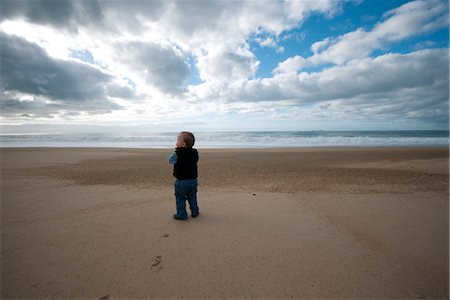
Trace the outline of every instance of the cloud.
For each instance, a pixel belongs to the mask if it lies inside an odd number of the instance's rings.
[[[297,55],[296,55],[292,57],[291,57],[280,63],[278,65],[273,71],[272,73],[282,73],[297,72],[297,70],[301,69],[307,66],[311,65],[311,63],[301,56]]]
[[[384,119],[388,117],[403,118],[433,118],[443,124],[448,121],[448,113],[449,85],[448,80],[449,70],[448,48],[421,50],[406,54],[387,54],[372,58],[366,58],[354,60],[345,65],[334,66],[322,71],[313,73],[301,72],[280,73],[271,78],[257,78],[239,84],[221,88],[222,93],[215,95],[233,103],[260,103],[271,102],[273,107],[289,106],[294,114],[301,105],[318,105],[318,110],[313,110],[315,119],[322,115],[331,118],[339,115],[351,118],[359,118],[363,115],[370,119]],[[302,115],[305,119],[309,110],[302,110]],[[327,106],[323,106],[324,102],[332,104],[332,109]],[[207,93],[207,97],[213,98],[215,96]]]
[[[406,54],[390,53],[373,58],[369,57],[353,60],[344,65],[337,65],[314,73],[302,72],[286,72],[276,73],[272,78],[254,78],[250,80],[227,84],[220,82],[212,84],[207,82],[190,88],[191,97],[198,97],[206,101],[211,99],[220,104],[221,112],[245,111],[286,120],[325,120],[329,121],[350,120],[418,120],[442,125],[448,123],[449,113],[448,101],[449,97],[449,55],[447,47],[421,50]]]
[[[22,18],[33,23],[45,25],[50,25],[59,28],[64,28],[70,31],[76,32],[80,24],[99,24],[103,19],[102,9],[97,1],[82,1],[60,0],[56,1],[52,0],[35,0],[31,1],[21,0],[2,0],[2,10],[1,19],[7,19]]]
[[[311,51],[314,53],[316,53],[325,48],[331,43],[331,38],[328,37],[320,41],[313,43],[311,47]]]
[[[42,48],[19,37],[5,34],[0,31],[0,39],[2,47],[1,64],[1,75],[0,86],[2,93],[1,101],[4,112],[13,112],[21,107],[25,111],[36,109],[42,112],[44,107],[54,112],[56,108],[66,108],[70,110],[78,110],[103,112],[113,109],[121,109],[122,107],[108,99],[108,92],[116,93],[120,91],[131,97],[132,93],[125,88],[115,84],[113,76],[89,65],[72,61],[67,61],[51,58]],[[37,103],[18,102],[23,95],[36,99]],[[51,102],[49,105],[44,103]]]
[[[259,63],[254,54],[245,45],[244,47],[240,47],[233,50],[224,49],[220,49],[216,52],[211,52],[198,58],[198,64],[199,74],[202,80],[207,81],[230,81],[247,79],[253,77],[256,73]]]
[[[384,14],[384,18],[388,18],[386,20],[376,25],[372,32],[373,35],[382,40],[389,41],[396,41],[404,39],[411,36],[418,35],[435,30],[439,28],[448,26],[448,4],[446,1],[434,0],[423,0],[419,1],[413,1],[391,10]]]
[[[163,44],[154,42],[128,41],[127,42],[115,43],[113,46],[115,55],[115,59],[122,63],[131,70],[137,72],[139,76],[143,77],[147,83],[158,88],[164,92],[173,93],[177,93],[181,91],[181,87],[189,75],[190,71],[190,67],[186,60],[186,55],[172,45],[167,43]]]
[[[2,44],[2,54],[1,59],[2,71],[2,88],[6,90],[10,90],[39,95],[55,99],[71,101],[84,101],[96,97],[101,96],[105,93],[103,84],[111,79],[111,76],[87,65],[69,61],[56,60],[49,57],[44,50],[37,45],[27,42],[21,38],[0,33],[0,37]]]
[[[270,47],[275,48],[277,45],[275,41],[271,38],[261,39],[262,38],[257,38],[256,40],[262,48],[263,47]]]
[[[285,50],[283,46],[279,46],[275,40],[274,42],[274,39],[270,37],[264,38],[266,39],[260,38],[259,37],[255,39],[256,43],[257,41],[261,47],[264,47],[275,48],[277,53],[284,52],[284,50]]]

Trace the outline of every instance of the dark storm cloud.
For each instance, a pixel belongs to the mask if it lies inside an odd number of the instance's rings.
[[[84,27],[102,32],[109,31],[118,31],[127,30],[135,34],[139,33],[143,30],[140,16],[148,20],[157,20],[168,6],[168,1],[107,1],[85,0],[2,0],[1,5],[1,16],[0,20],[11,19],[24,19],[29,22],[42,25],[49,25],[60,30],[68,30],[76,33],[80,27]]]
[[[103,73],[95,68],[79,63],[70,61],[66,61],[50,58],[42,48],[35,44],[18,37],[0,33],[1,48],[2,52],[1,59],[1,85],[4,90],[12,90],[32,94],[44,96],[54,99],[73,101],[85,101],[94,97],[105,96],[104,83],[110,80],[111,76]]]
[[[100,23],[103,19],[103,12],[98,2],[94,0],[84,1],[56,0],[33,0],[29,1],[19,0],[2,0],[1,5],[1,20],[8,19],[22,18],[30,22],[43,25],[51,25],[59,29],[66,28],[76,32],[79,25],[82,24]]]
[[[1,54],[1,73],[0,86],[2,93],[2,108],[6,111],[17,111],[20,107],[24,111],[42,108],[37,103],[17,103],[15,99],[7,98],[19,93],[33,95],[37,97],[50,99],[59,102],[58,106],[46,105],[46,109],[79,109],[89,111],[103,111],[107,109],[118,109],[122,107],[107,100],[108,93],[117,94],[118,92],[131,98],[134,94],[126,88],[115,85],[112,81],[113,77],[89,65],[72,61],[68,61],[51,58],[42,48],[19,37],[10,35],[0,32]]]
[[[2,116],[14,115],[18,115],[22,117],[32,118],[36,117],[45,118],[54,118],[53,114],[57,114],[65,108],[61,104],[53,103],[47,103],[39,101],[20,101],[16,99],[5,99],[2,97],[0,104],[1,112]]]
[[[131,88],[124,86],[120,86],[112,84],[109,84],[107,90],[109,96],[114,97],[120,98],[131,99],[132,98],[137,99],[137,98],[134,92]]]

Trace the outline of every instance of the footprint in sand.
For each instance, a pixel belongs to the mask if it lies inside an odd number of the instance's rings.
[[[152,261],[151,267],[152,269],[158,267],[158,269],[162,269],[162,265],[160,265],[160,264],[162,260],[162,256],[160,255],[158,255],[154,257]]]
[[[110,298],[110,294],[108,294],[104,296],[100,298],[98,299],[100,300],[106,300]]]
[[[157,241],[159,242],[162,238],[165,238],[170,236],[169,233],[165,233],[163,234],[159,237]]]

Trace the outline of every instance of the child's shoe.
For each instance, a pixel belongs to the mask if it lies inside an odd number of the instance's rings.
[[[198,212],[195,214],[190,215],[194,218],[198,216],[199,214],[199,212]]]
[[[176,215],[178,214],[173,214],[173,218],[179,220],[187,220],[187,216],[186,218],[182,218],[178,216]]]

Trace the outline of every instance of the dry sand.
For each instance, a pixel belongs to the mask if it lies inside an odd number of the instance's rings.
[[[240,149],[199,149],[199,218],[182,221],[171,219],[175,209],[172,167],[166,160],[171,149],[69,148],[1,148],[1,298],[76,298],[80,299],[185,298],[351,298],[355,299],[418,298],[448,299],[449,293],[449,202],[448,147],[335,147],[330,148]]]

